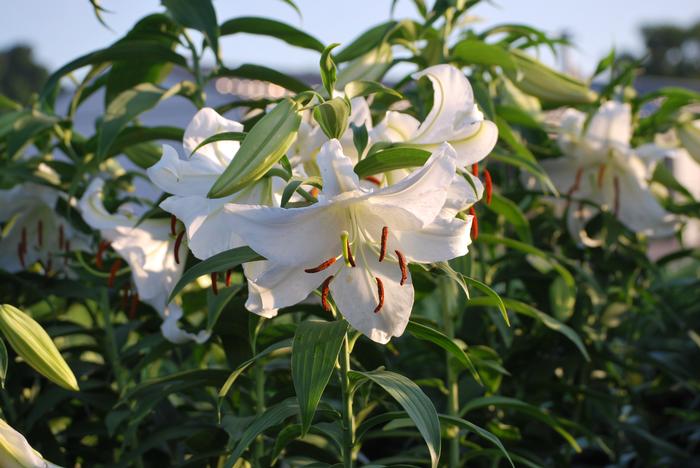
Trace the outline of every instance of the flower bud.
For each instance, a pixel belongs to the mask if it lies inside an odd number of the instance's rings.
[[[76,378],[49,336],[35,320],[25,313],[10,305],[0,305],[0,329],[16,353],[38,372],[61,387],[75,391],[79,391],[78,384]]]
[[[9,425],[4,420],[0,419],[0,461],[2,467],[13,468],[36,467],[56,467],[56,465],[46,462],[40,454],[30,446],[25,437]]]
[[[512,50],[512,56],[519,71],[517,77],[511,76],[516,86],[526,93],[537,97],[546,102],[559,103],[590,103],[596,100],[597,95],[584,83],[574,78],[551,69],[528,55],[518,50]]]
[[[677,128],[677,135],[682,145],[693,158],[700,164],[700,120],[696,120],[694,121],[689,121],[684,123]]]

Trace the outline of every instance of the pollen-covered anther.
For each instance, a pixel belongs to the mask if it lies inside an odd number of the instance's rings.
[[[42,220],[38,220],[37,225],[37,242],[39,247],[43,247],[43,222]]]
[[[106,241],[103,240],[99,242],[97,252],[95,258],[95,263],[98,269],[101,269],[103,266],[103,254],[109,245]]]
[[[59,242],[59,249],[63,249],[65,237],[64,228],[62,224],[60,225],[59,226],[58,235],[59,239],[58,244]]]
[[[226,272],[225,277],[225,283],[226,287],[230,287],[231,283],[232,273],[232,269],[228,269]]]
[[[382,228],[381,239],[381,246],[379,258],[379,262],[382,262],[385,257],[387,248],[388,232],[388,228],[389,227],[385,226]]]
[[[128,311],[128,316],[130,319],[134,319],[136,315],[136,311],[139,303],[139,297],[138,292],[134,291],[131,296],[129,312]]]
[[[315,198],[318,198],[319,192],[320,192],[318,188],[317,187],[313,187],[310,191],[310,195]]]
[[[579,188],[583,173],[583,168],[579,167],[577,170],[575,177],[575,180],[573,184],[567,193],[568,197],[574,194]]]
[[[180,264],[180,260],[179,256],[181,244],[185,233],[185,229],[178,234],[174,243],[174,256],[176,264]]]
[[[379,313],[382,308],[384,304],[384,286],[382,281],[379,277],[375,277],[377,285],[378,297],[378,303],[374,310],[375,315],[378,311]]]
[[[331,275],[324,280],[321,286],[321,301],[324,311],[330,312],[331,308],[329,303],[328,298],[330,291],[329,286],[335,275]]]
[[[614,197],[614,213],[616,216],[619,214],[620,200],[620,192],[619,179],[616,175],[613,179]]]
[[[172,236],[176,236],[177,234],[176,230],[177,218],[175,215],[171,215],[170,220],[170,231]]]
[[[606,171],[607,167],[606,164],[600,164],[598,168],[597,180],[597,184],[598,188],[601,188],[603,184],[604,178]]]
[[[474,177],[478,177],[479,169],[478,163],[474,163],[473,165],[472,163],[472,174]]]
[[[355,263],[351,248],[347,231],[343,231],[341,234],[341,241],[343,245],[343,255],[346,265],[350,267],[356,267]]]
[[[397,257],[401,273],[400,285],[404,285],[408,277],[408,272],[407,265],[405,257],[399,250],[394,250]]]
[[[307,273],[316,273],[322,271],[326,269],[335,263],[337,259],[336,257],[332,257],[315,267],[303,270]]]
[[[218,277],[218,273],[216,272],[212,272],[210,276],[211,276],[211,286],[213,294],[216,295],[218,294],[218,285],[217,281]]]
[[[471,234],[471,239],[475,241],[478,237],[479,230],[478,225],[478,220],[476,214],[475,208],[473,206],[469,208],[469,213],[472,217]]]
[[[378,186],[381,186],[381,182],[382,183],[380,179],[374,176],[366,176],[364,179]]]
[[[488,169],[484,169],[483,171],[485,186],[486,197],[486,201],[487,205],[490,205],[491,203],[493,187],[491,175]]]
[[[118,258],[118,259],[115,260],[110,269],[110,273],[108,279],[108,287],[112,287],[114,285],[117,274],[122,264],[122,260]]]

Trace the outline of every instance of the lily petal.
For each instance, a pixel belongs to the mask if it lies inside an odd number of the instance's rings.
[[[225,168],[207,158],[201,157],[198,153],[188,160],[182,160],[175,149],[167,145],[163,145],[163,154],[160,160],[154,165],[147,169],[147,173],[152,182],[162,190],[173,195],[188,196],[193,195],[206,196],[209,190]]]
[[[177,322],[182,318],[183,314],[182,308],[175,304],[171,304],[164,310],[163,317],[163,321],[161,325],[161,331],[164,337],[169,341],[176,344],[182,344],[191,341],[201,344],[207,341],[211,334],[205,330],[202,330],[196,334],[188,332],[180,328]]]
[[[622,103],[614,101],[608,101],[601,106],[591,119],[587,128],[585,137],[587,142],[591,145],[594,150],[603,151],[607,152],[608,149],[615,148],[623,149],[629,147],[632,134],[632,122],[631,109],[629,103]]]
[[[470,234],[472,215],[466,221],[458,218],[438,218],[432,223],[419,231],[395,231],[394,235],[399,245],[399,249],[406,257],[410,261],[425,263],[444,261],[468,254],[468,247],[471,243]]]
[[[383,119],[377,126],[373,128],[371,135],[373,141],[404,142],[410,140],[412,136],[416,133],[421,123],[409,114],[393,111],[388,111]]]
[[[354,171],[352,161],[343,152],[343,148],[337,139],[332,139],[322,146],[317,158],[317,163],[319,167],[323,181],[323,187],[322,194],[328,199],[345,192],[352,192],[360,189],[360,184],[358,176]]]
[[[244,127],[238,122],[224,118],[214,110],[210,108],[204,108],[197,112],[185,130],[183,141],[183,145],[186,151],[188,157],[201,142],[210,137],[216,134],[226,132],[242,132]],[[197,150],[197,155],[205,158],[214,164],[226,168],[240,147],[240,143],[236,141],[230,141],[226,140],[208,144]]]
[[[401,272],[397,263],[388,259],[379,263],[377,255],[365,244],[356,254],[357,267],[344,267],[330,283],[330,289],[333,299],[344,317],[353,327],[378,343],[386,343],[394,336],[400,336],[404,331],[409,319],[414,299],[414,291],[410,274],[404,284],[400,286]],[[383,288],[383,305],[377,313],[373,312],[378,304],[378,287],[376,277],[381,281]]]

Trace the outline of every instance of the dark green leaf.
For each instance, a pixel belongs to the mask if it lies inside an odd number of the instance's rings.
[[[218,133],[209,137],[204,140],[192,150],[190,156],[194,154],[198,150],[205,145],[220,141],[241,141],[245,138],[246,134],[245,132],[221,132],[223,133]]]
[[[386,38],[389,33],[398,23],[395,21],[390,21],[376,26],[368,30],[355,39],[348,45],[341,50],[336,56],[336,60],[340,63],[348,61],[360,56],[368,52],[381,44]]]
[[[484,439],[495,445],[508,460],[513,468],[515,466],[509,454],[499,439],[492,433],[464,419],[461,418],[439,414],[440,422],[446,425],[453,425],[473,432]]]
[[[491,204],[487,206],[489,209],[502,216],[513,226],[518,236],[523,242],[532,243],[532,236],[529,222],[518,206],[510,200],[493,192],[492,197]]]
[[[239,33],[243,33],[268,36],[279,39],[293,46],[314,50],[320,52],[324,50],[323,44],[318,40],[305,32],[285,23],[262,17],[239,17],[228,20],[221,25],[220,30],[220,35],[231,35]]]
[[[219,52],[218,44],[219,30],[218,23],[215,10],[210,0],[199,0],[195,1],[187,0],[161,0],[161,3],[165,6],[176,21],[185,27],[195,29],[202,32],[213,52],[218,58]]]
[[[470,277],[464,276],[464,281],[469,285],[474,287],[479,290],[487,296],[491,298],[495,301],[496,305],[500,311],[506,324],[510,327],[510,323],[507,312],[506,307],[501,297],[494,290],[484,283]]]
[[[325,134],[330,139],[339,139],[344,134],[348,127],[348,122],[350,110],[345,99],[341,98],[333,98],[314,107],[313,114],[314,119],[319,125]]]
[[[412,146],[404,145],[395,145],[388,148],[380,150],[369,155],[363,159],[355,166],[354,170],[358,175],[361,178],[398,169],[422,166],[429,158],[431,154],[429,151]]]
[[[235,69],[223,69],[218,72],[216,76],[223,76],[257,80],[269,82],[282,87],[296,93],[299,93],[311,89],[308,85],[293,77],[270,68],[259,65],[248,64],[244,64]]]
[[[476,39],[466,39],[457,43],[452,51],[452,55],[462,61],[466,65],[499,66],[505,71],[512,74],[517,73],[517,67],[509,51],[498,45],[492,45]]]
[[[333,43],[326,47],[322,52],[319,64],[320,64],[320,72],[323,85],[327,92],[329,98],[333,98],[335,84],[337,77],[337,68],[330,51],[339,46],[339,43]]]
[[[324,322],[307,320],[298,325],[294,337],[291,363],[292,377],[301,413],[302,427],[302,435],[306,434],[310,426],[317,407],[334,368],[339,352],[347,331],[348,325],[345,321]]]
[[[382,84],[374,81],[356,80],[358,81],[352,81],[345,85],[344,89],[345,95],[348,99],[360,96],[367,96],[376,93],[384,93],[398,98],[399,99],[403,99],[402,94],[397,91]]]

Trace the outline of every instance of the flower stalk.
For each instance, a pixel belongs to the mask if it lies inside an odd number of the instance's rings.
[[[342,412],[343,418],[343,448],[342,452],[343,458],[343,466],[346,468],[353,468],[355,456],[354,450],[355,424],[353,410],[353,391],[349,376],[350,366],[350,345],[347,332],[341,348],[341,353],[339,357],[341,388],[343,404]]]
[[[440,303],[443,314],[443,327],[446,336],[452,340],[455,336],[454,324],[455,316],[455,303],[454,298],[459,294],[453,281],[447,278],[443,278],[439,284]],[[459,392],[458,373],[452,361],[452,357],[450,353],[446,353],[446,375],[448,395],[447,402],[447,412],[449,416],[459,416]],[[448,467],[453,468],[460,466],[459,461],[460,452],[459,441],[459,432],[458,428],[453,426],[447,429],[448,439]]]

